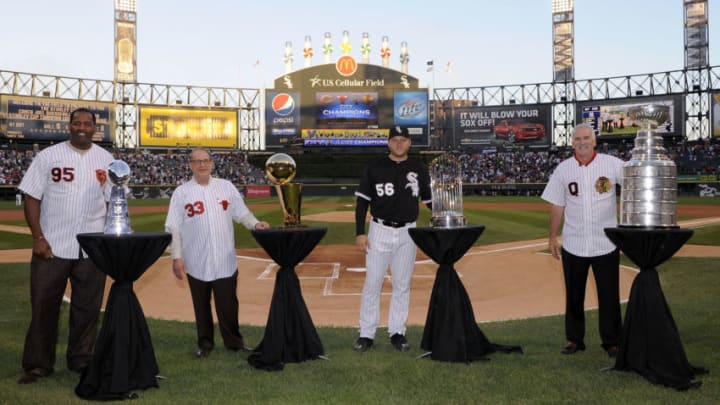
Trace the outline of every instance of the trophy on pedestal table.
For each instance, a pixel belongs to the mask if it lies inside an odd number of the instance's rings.
[[[676,217],[677,193],[677,172],[675,163],[667,157],[662,137],[652,128],[667,121],[669,112],[666,106],[644,105],[632,108],[629,112],[630,117],[635,121],[643,122],[643,129],[639,130],[635,139],[631,160],[625,163],[623,170],[623,183],[621,191],[620,227],[671,228],[677,228]]]
[[[129,234],[133,232],[130,226],[128,212],[128,205],[125,193],[125,189],[130,177],[131,171],[127,163],[121,160],[113,160],[108,167],[108,177],[112,185],[110,200],[108,206],[107,217],[104,232],[106,234],[113,234],[118,235]]]
[[[462,227],[466,225],[466,219],[463,214],[462,187],[462,170],[459,161],[451,155],[447,154],[443,154],[432,161],[429,167],[429,173],[431,182],[432,208],[431,226],[438,228],[451,228]]]
[[[267,160],[265,165],[267,178],[274,184],[284,215],[284,228],[302,227],[300,218],[301,211],[302,184],[296,183],[290,183],[296,174],[296,165],[294,159],[289,155],[282,153],[276,153]]]

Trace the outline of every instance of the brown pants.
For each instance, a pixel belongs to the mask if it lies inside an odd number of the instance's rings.
[[[188,281],[193,303],[198,339],[197,343],[199,348],[210,349],[214,348],[214,327],[210,301],[212,295],[214,299],[216,313],[218,318],[218,324],[225,347],[230,350],[240,350],[243,345],[243,338],[239,330],[237,290],[237,270],[232,276],[207,282],[196,279],[188,275]]]
[[[91,360],[96,337],[98,320],[104,291],[105,275],[94,266],[90,259],[66,259],[58,258],[46,259],[33,255],[30,266],[31,321],[26,335],[22,366],[25,371],[39,369],[49,372],[54,368],[60,310],[65,289],[69,278],[72,289],[69,318],[69,332],[66,356],[68,369],[79,370]]]

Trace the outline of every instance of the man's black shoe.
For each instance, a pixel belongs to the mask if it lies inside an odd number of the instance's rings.
[[[198,349],[195,354],[196,357],[199,358],[207,358],[212,350],[213,349],[202,348],[198,348]]]
[[[24,372],[23,375],[18,379],[18,384],[29,384],[37,382],[41,378],[48,376],[53,373],[52,369],[48,370],[37,368]]]
[[[605,349],[607,353],[610,358],[617,358],[619,351],[619,347],[617,346],[610,346]]]
[[[354,350],[358,352],[364,352],[371,348],[373,345],[373,339],[363,337],[359,337],[361,338],[358,338],[353,347]]]
[[[245,352],[252,352],[253,350],[253,348],[242,344],[240,347],[236,348],[228,349],[228,350],[236,352],[240,351]]]
[[[395,349],[399,351],[404,352],[408,351],[410,348],[410,346],[406,339],[404,335],[396,333],[397,334],[392,335],[390,340],[392,345]]]
[[[568,342],[566,346],[562,349],[561,353],[563,354],[570,355],[575,353],[578,351],[584,351],[585,347],[584,343],[582,343],[578,344],[574,342]]]

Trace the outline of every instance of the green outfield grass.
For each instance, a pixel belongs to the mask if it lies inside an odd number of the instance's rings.
[[[387,341],[378,337],[376,347],[364,354],[353,353],[351,346],[356,336],[355,328],[317,328],[330,362],[321,360],[287,365],[282,372],[266,372],[253,369],[246,362],[246,355],[217,350],[206,360],[196,360],[193,355],[195,333],[193,323],[148,320],[161,375],[160,388],[139,392],[141,404],[243,404],[247,403],[292,404],[376,404],[383,403],[436,404],[513,403],[634,404],[638,403],[671,404],[680,403],[715,404],[720,396],[720,356],[717,340],[720,335],[720,322],[717,298],[720,294],[720,259],[676,258],[659,268],[662,284],[690,362],[708,368],[711,374],[701,376],[703,387],[684,392],[651,385],[638,374],[600,370],[613,364],[600,348],[595,310],[588,313],[587,352],[565,357],[558,352],[563,342],[563,320],[559,316],[482,324],[481,328],[492,342],[523,345],[524,354],[492,354],[489,361],[461,365],[414,358],[423,352],[418,346],[422,335],[422,327],[409,327],[408,338],[413,347],[409,353],[394,352]],[[83,404],[72,392],[80,376],[65,369],[67,307],[63,308],[56,374],[32,386],[21,386],[16,383],[21,371],[20,364],[24,335],[29,317],[28,264],[0,265],[0,280],[3,286],[0,305],[0,404]],[[242,325],[241,329],[250,345],[259,342],[264,328]]]
[[[547,237],[548,211],[512,210],[512,205],[504,209],[465,209],[464,213],[469,223],[486,225],[486,229],[475,245],[483,245],[520,240],[543,238]],[[309,205],[302,208],[302,216],[333,211],[354,211],[354,197],[308,197],[303,199],[303,203]],[[303,223],[309,226],[325,226],[329,231],[320,244],[354,244],[355,230],[354,223],[332,223],[304,220]],[[248,204],[259,219],[268,221],[273,227],[282,223],[282,215],[276,198],[248,199]],[[161,213],[151,214],[132,214],[131,225],[134,231],[163,231],[166,214]],[[710,245],[720,245],[720,226],[708,226],[697,230],[690,243]],[[486,197],[473,196],[465,198],[466,203],[480,202],[493,203],[522,203],[543,202],[539,197]],[[24,248],[32,246],[30,237],[1,232],[0,249]],[[237,248],[251,248],[259,246],[244,227],[235,224],[236,244]],[[690,205],[720,203],[720,199],[714,199],[694,197],[681,197],[678,203]],[[130,206],[167,206],[170,200],[164,199],[154,200],[130,200]],[[429,223],[431,215],[430,210],[421,208],[418,226],[425,226]],[[312,203],[327,204],[342,204],[342,207],[311,207]],[[21,220],[0,222],[4,224],[25,226],[25,222]],[[0,204],[0,209],[22,210],[13,204],[4,207]]]
[[[674,258],[659,268],[662,286],[676,322],[690,363],[707,367],[711,374],[699,377],[704,381],[702,388],[682,392],[651,385],[637,374],[600,370],[613,364],[600,349],[596,311],[588,311],[587,351],[574,356],[563,356],[558,352],[563,343],[563,318],[558,316],[481,324],[481,329],[493,342],[522,345],[526,354],[493,354],[490,361],[467,364],[452,364],[414,358],[420,354],[421,327],[409,327],[408,338],[413,347],[408,354],[393,352],[380,331],[376,345],[369,353],[359,354],[350,350],[357,333],[355,328],[317,328],[330,361],[315,361],[287,365],[284,371],[273,373],[255,370],[246,363],[246,355],[217,350],[202,362],[193,357],[195,334],[193,323],[148,320],[161,375],[168,378],[160,382],[160,388],[140,392],[141,402],[156,404],[195,403],[348,404],[407,403],[430,404],[513,403],[668,404],[680,403],[715,404],[720,396],[720,353],[717,342],[720,335],[720,258]],[[33,386],[18,386],[23,340],[29,318],[28,264],[0,264],[0,282],[3,287],[0,306],[0,404],[85,403],[73,395],[79,376],[66,370],[64,356],[67,339],[67,305],[63,307],[56,374]],[[469,223],[486,225],[487,229],[477,243],[483,244],[547,237],[547,211],[465,210]],[[321,225],[329,228],[324,244],[353,243],[355,225],[307,222],[307,225]],[[162,230],[165,214],[132,215],[132,226],[137,232]],[[690,243],[720,245],[720,225],[697,228]],[[258,217],[277,225],[281,218],[279,209],[260,207],[262,203],[276,204],[276,199],[250,200]],[[30,236],[0,232],[0,249],[30,247]],[[262,338],[263,328],[242,325],[248,344],[255,344]],[[470,197],[465,201],[512,202],[540,201],[532,198]],[[257,246],[246,230],[236,227],[238,247]],[[306,215],[338,209],[325,207],[307,207],[302,213]],[[330,201],[350,205],[339,209],[352,211],[353,198],[338,198]],[[134,201],[130,204],[166,205],[168,200]],[[419,223],[428,223],[429,211],[423,210]],[[306,198],[305,202],[329,202],[324,198]],[[707,203],[708,199],[697,199],[683,203]]]

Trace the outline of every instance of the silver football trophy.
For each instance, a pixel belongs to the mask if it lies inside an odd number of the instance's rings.
[[[651,104],[636,107],[629,111],[629,115],[634,121],[643,123],[643,129],[639,130],[635,139],[631,160],[625,163],[623,170],[623,184],[621,190],[620,227],[661,228],[677,228],[676,217],[677,193],[677,172],[675,163],[667,157],[662,138],[653,128],[666,122],[669,116],[669,112],[666,106],[655,106]]]
[[[431,226],[438,228],[451,228],[462,227],[466,225],[466,219],[463,214],[462,185],[462,170],[459,161],[453,156],[449,154],[444,154],[431,161],[429,168],[430,181],[432,198],[432,209]]]
[[[129,234],[133,232],[131,228],[128,213],[128,205],[125,193],[125,188],[130,178],[131,171],[127,163],[121,160],[113,160],[108,167],[108,177],[112,186],[104,233],[118,235]]]
[[[293,228],[302,227],[300,218],[301,212],[302,184],[290,182],[296,176],[296,165],[294,159],[289,155],[282,153],[276,153],[266,160],[266,174],[269,180],[274,184],[284,215],[284,228]]]

